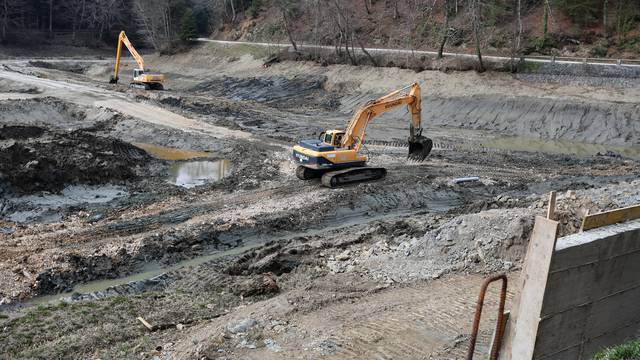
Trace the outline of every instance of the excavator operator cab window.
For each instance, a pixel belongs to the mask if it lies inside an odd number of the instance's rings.
[[[334,138],[334,146],[340,146],[342,142],[343,134],[341,133],[337,133]]]
[[[324,138],[323,142],[326,144],[332,145],[332,135],[328,133],[327,132],[324,136]]]
[[[144,70],[140,69],[134,69],[134,77],[137,77],[144,74]]]

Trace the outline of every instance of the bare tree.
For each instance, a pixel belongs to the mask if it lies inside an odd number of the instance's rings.
[[[296,1],[292,0],[277,0],[277,5],[281,13],[282,19],[282,23],[286,33],[294,49],[294,51],[298,52],[298,48],[296,43],[293,37],[291,27],[292,26],[291,19],[296,9]]]
[[[14,27],[19,23],[22,17],[23,9],[25,5],[25,1],[21,0],[0,0],[0,39],[3,43],[7,41],[7,35],[9,28]]]
[[[512,43],[511,69],[513,73],[516,69],[516,58],[520,51],[520,44],[522,31],[521,8],[521,0],[514,0],[515,4],[513,9],[515,21],[514,22],[514,31]]]
[[[440,43],[437,58],[442,60],[443,56],[443,51],[449,36],[449,0],[444,0],[443,4],[444,18],[442,29],[442,39]]]
[[[608,9],[608,0],[604,0],[603,3],[603,34],[605,38],[608,37],[608,25],[609,27],[608,20],[608,14],[609,16]]]
[[[367,14],[371,14],[371,9],[372,3],[371,5],[371,0],[363,0],[365,7],[365,9]]]
[[[135,0],[134,3],[140,30],[140,32],[155,49],[159,49],[173,38],[173,32],[171,27],[170,0]]]
[[[339,0],[334,0],[334,4],[338,17],[338,21],[337,23],[341,36],[345,43],[345,49],[353,65],[357,65],[357,58],[354,49],[354,42],[357,42],[361,50],[374,66],[378,66],[378,64],[374,57],[368,52],[359,36],[358,35],[356,29],[357,24],[353,18],[352,14],[348,7],[343,5]],[[349,43],[351,43],[351,52],[349,52]]]
[[[480,32],[481,21],[480,14],[480,0],[470,0],[471,3],[472,23],[473,30],[475,42],[475,46],[477,57],[478,57],[479,65],[478,72],[484,72],[485,68],[483,63],[480,44],[480,36],[479,32]]]

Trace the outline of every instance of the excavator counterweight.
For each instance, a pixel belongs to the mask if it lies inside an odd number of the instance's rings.
[[[129,40],[124,31],[121,31],[119,35],[118,40],[114,73],[110,78],[109,83],[112,84],[117,84],[119,80],[120,63],[122,55],[122,45],[125,45],[135,60],[138,66],[133,72],[133,80],[130,84],[130,87],[148,90],[163,90],[165,77],[163,74],[155,73],[145,69],[145,64],[143,59]]]
[[[401,106],[406,106],[412,115],[409,132],[409,152],[408,157],[412,159],[423,160],[429,155],[433,145],[432,140],[422,135],[421,118],[421,98],[419,85],[415,83],[409,86],[391,93],[378,99],[367,102],[362,108],[357,111],[345,130],[328,130],[322,133],[318,140],[303,140],[293,147],[293,160],[299,165],[296,171],[296,176],[300,179],[305,180],[321,177],[321,182],[324,186],[333,187],[355,182],[375,180],[384,178],[386,174],[386,169],[366,166],[367,157],[359,153],[365,141],[366,129],[368,123],[381,114]]]

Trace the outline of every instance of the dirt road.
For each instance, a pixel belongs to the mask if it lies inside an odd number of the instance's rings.
[[[169,127],[188,132],[199,132],[217,138],[233,138],[246,139],[250,137],[248,133],[208,124],[184,117],[153,105],[133,100],[126,94],[93,86],[49,79],[45,79],[6,70],[0,70],[0,78],[36,87],[43,90],[42,96],[54,96],[69,102],[83,105],[108,108],[150,123]]]

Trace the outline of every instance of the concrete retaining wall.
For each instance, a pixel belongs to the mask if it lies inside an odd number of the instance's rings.
[[[557,240],[556,248],[553,254],[545,291],[533,359],[587,359],[603,347],[619,344],[629,339],[640,337],[640,220],[628,223],[606,227],[561,238]]]

